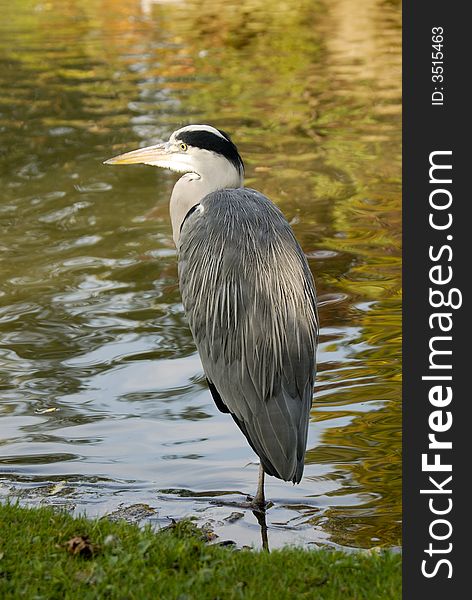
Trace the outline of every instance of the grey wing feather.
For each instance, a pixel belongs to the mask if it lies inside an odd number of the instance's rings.
[[[216,404],[230,413],[259,457],[267,473],[288,481],[299,482],[302,475],[315,372],[315,359],[318,331],[315,289],[307,262],[287,222],[277,207],[263,195],[253,190],[241,188],[211,193],[201,201],[201,210],[195,212],[186,220],[181,232],[179,254],[179,278],[184,307]]]

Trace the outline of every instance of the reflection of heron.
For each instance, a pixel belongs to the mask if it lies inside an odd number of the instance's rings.
[[[179,252],[179,278],[184,307],[214,401],[221,412],[230,413],[261,461],[258,490],[252,504],[261,510],[265,509],[264,490],[264,472],[284,480],[298,483],[302,477],[315,371],[315,359],[318,331],[315,289],[307,261],[286,220],[278,208],[259,192],[243,187],[244,166],[239,153],[227,134],[208,125],[191,125],[175,131],[167,142],[134,151],[108,160],[107,164],[143,163],[170,169],[184,174],[176,183],[171,196],[170,209],[174,240]]]

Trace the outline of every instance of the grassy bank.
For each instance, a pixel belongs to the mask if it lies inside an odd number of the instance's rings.
[[[307,598],[318,600],[368,600],[399,599],[401,595],[401,556],[385,553],[356,553],[348,554],[326,550],[309,551],[288,549],[267,553],[210,546],[202,540],[199,531],[188,522],[157,533],[125,523],[72,517],[46,508],[24,509],[10,505],[0,505],[0,598],[48,599],[137,599],[221,600],[242,598],[264,600]]]

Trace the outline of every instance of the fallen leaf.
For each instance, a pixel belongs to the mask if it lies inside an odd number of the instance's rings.
[[[57,494],[61,491],[66,487],[66,482],[64,481],[60,481],[51,488],[48,492],[49,495],[53,495]]]
[[[97,549],[95,545],[91,543],[89,538],[86,536],[77,536],[72,538],[65,543],[66,548],[69,553],[73,555],[79,555],[85,558],[91,558]]]

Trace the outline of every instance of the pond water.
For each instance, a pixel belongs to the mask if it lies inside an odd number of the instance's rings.
[[[237,505],[256,489],[258,460],[229,416],[219,413],[211,399],[183,312],[177,284],[176,254],[172,241],[167,204],[176,175],[146,166],[106,167],[101,161],[122,152],[157,142],[185,123],[210,123],[230,132],[246,161],[248,185],[268,195],[284,211],[306,253],[317,284],[320,306],[321,340],[304,478],[298,487],[269,477],[265,489],[274,506],[267,513],[270,546],[332,544],[349,548],[390,547],[400,544],[401,494],[401,212],[400,2],[385,0],[272,0],[269,11],[265,0],[216,1],[194,0],[0,0],[0,387],[0,498],[19,497],[25,505],[51,504],[91,515],[122,514],[135,521],[163,525],[188,515],[213,528],[219,539],[260,546],[260,530],[253,513]]]

